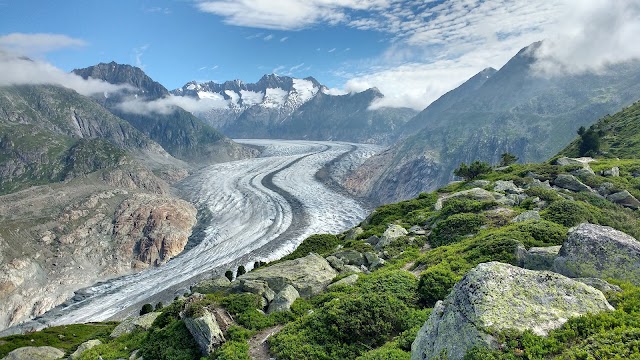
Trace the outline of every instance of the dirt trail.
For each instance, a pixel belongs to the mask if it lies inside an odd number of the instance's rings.
[[[259,332],[250,339],[248,340],[249,344],[249,355],[251,359],[258,360],[269,360],[273,357],[270,356],[267,340],[270,337],[279,332],[283,327],[282,325],[278,325],[263,330]]]

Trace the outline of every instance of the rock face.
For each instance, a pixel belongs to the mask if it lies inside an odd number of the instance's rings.
[[[496,262],[482,263],[467,273],[444,300],[437,303],[427,321],[421,329],[412,345],[411,360],[423,360],[438,359],[441,353],[446,352],[448,359],[462,359],[468,350],[476,346],[499,347],[497,340],[489,334],[489,329],[500,331],[508,329],[523,331],[528,329],[539,335],[546,335],[548,331],[560,327],[568,318],[590,313],[613,310],[601,292],[589,286],[554,273],[532,271]]]
[[[24,347],[16,349],[12,351],[5,357],[1,360],[51,360],[60,359],[64,357],[64,352],[58,349],[52,347],[46,346],[41,347]]]
[[[191,234],[191,229],[195,225],[197,211],[193,206],[185,201],[173,198],[152,196],[145,194],[136,194],[135,196],[125,201],[120,205],[115,214],[114,236],[117,242],[121,244],[121,249],[124,254],[134,253],[141,266],[150,265],[159,265],[167,261],[174,256],[182,252]]]
[[[316,295],[323,291],[338,273],[331,266],[325,259],[316,254],[311,254],[302,258],[287,261],[264,268],[260,268],[250,272],[240,277],[241,280],[262,280],[266,282],[271,289],[277,293],[284,289],[288,285],[293,286],[299,293],[301,297],[306,298]]]
[[[640,242],[628,235],[609,227],[584,223],[570,230],[568,238],[563,244],[558,257],[555,261],[554,265],[557,272],[570,277],[594,277],[604,279],[610,278],[628,281],[640,286]]]
[[[300,297],[298,292],[292,285],[287,285],[279,292],[275,296],[273,300],[269,305],[267,313],[280,312],[290,310],[291,306],[296,299]]]
[[[90,340],[83,343],[69,356],[69,360],[74,360],[79,359],[82,354],[88,350],[98,345],[100,345],[103,343],[99,340],[95,339],[94,340]]]
[[[159,312],[153,312],[140,316],[128,318],[124,320],[114,329],[110,335],[110,337],[115,338],[119,337],[125,334],[132,333],[136,328],[149,329],[155,320],[161,313]]]
[[[204,314],[196,318],[192,318],[188,317],[183,319],[187,328],[197,343],[203,355],[207,355],[220,345],[225,342],[225,339],[222,332],[213,315],[208,310],[204,310]]]

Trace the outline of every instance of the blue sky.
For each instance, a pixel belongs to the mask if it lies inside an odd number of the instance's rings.
[[[640,47],[629,46],[640,28],[640,6],[637,0],[371,0],[114,0],[107,1],[86,0],[0,0],[0,48],[41,60],[65,71],[112,60],[142,67],[150,76],[172,90],[191,80],[213,80],[218,82],[235,79],[253,83],[268,72],[299,77],[313,76],[329,87],[345,91],[361,91],[376,85],[386,96],[380,106],[405,106],[422,109],[442,94],[488,66],[499,68],[520,49],[535,41],[549,39],[545,55],[558,57],[548,63],[567,71],[579,64],[581,69],[596,68],[604,63],[640,57]],[[17,81],[4,79],[0,67],[0,85]]]

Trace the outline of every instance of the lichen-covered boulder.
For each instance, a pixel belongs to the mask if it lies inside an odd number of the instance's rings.
[[[554,263],[555,271],[570,277],[594,277],[604,279],[611,278],[630,282],[640,286],[640,243],[634,238],[624,233],[609,227],[584,223],[570,229],[568,238],[563,244],[559,254]]]
[[[115,328],[110,335],[113,339],[121,336],[132,332],[138,328],[145,329],[149,329],[155,320],[161,313],[159,312],[153,312],[140,316],[131,317],[124,320]]]
[[[523,192],[524,192],[524,190],[520,188],[513,183],[513,181],[508,181],[498,180],[497,182],[496,180],[494,187],[494,191],[501,192],[509,194],[519,194]]]
[[[561,246],[552,246],[548,247],[532,247],[525,253],[521,264],[523,268],[531,270],[545,270],[552,271],[554,268],[554,262],[559,253]]]
[[[559,174],[554,181],[554,185],[558,186],[558,187],[576,192],[592,192],[593,190],[588,186],[583,183],[574,176],[566,174]]]
[[[285,288],[278,292],[273,300],[269,305],[267,312],[268,313],[287,311],[290,310],[291,306],[295,300],[299,298],[300,296],[297,290],[292,286],[288,284]]]
[[[493,193],[484,189],[480,188],[471,189],[450,194],[439,199],[437,201],[434,207],[437,211],[441,210],[445,201],[452,198],[460,197],[464,197],[479,201],[495,201],[496,199]]]
[[[352,274],[335,282],[331,284],[326,288],[331,289],[335,287],[343,285],[350,286],[354,285],[357,281],[360,275],[356,274]]]
[[[407,230],[401,226],[393,224],[391,224],[385,231],[379,241],[375,246],[376,249],[381,249],[401,237],[408,235]]]
[[[299,293],[301,297],[306,298],[316,295],[322,292],[338,273],[323,257],[313,253],[302,258],[286,261],[270,266],[258,269],[241,276],[240,279],[249,280],[264,280],[273,291],[278,292],[285,288],[286,285],[292,285]]]
[[[360,227],[355,227],[346,232],[345,236],[345,240],[353,240],[357,239],[357,237],[363,233],[364,233],[364,230]]]
[[[64,352],[56,348],[48,346],[43,346],[41,347],[26,347],[18,348],[8,353],[2,360],[51,360],[60,359],[64,357]]]
[[[364,255],[360,252],[355,250],[350,249],[348,250],[342,250],[332,255],[339,259],[346,265],[362,266],[367,264],[367,261]]]
[[[493,331],[501,331],[509,329],[519,331],[530,330],[539,335],[545,335],[551,330],[559,327],[570,318],[588,313],[596,313],[613,309],[600,291],[582,283],[551,272],[543,271],[533,271],[498,262],[482,263],[467,273],[455,286],[445,300],[437,303],[427,321],[421,329],[412,345],[411,360],[439,359],[439,355],[445,352],[449,360],[462,359],[473,346],[496,348],[500,345],[497,339],[491,335]]]
[[[607,200],[628,208],[635,210],[640,209],[640,201],[631,194],[626,190],[622,190],[624,191],[617,192],[606,196]]]
[[[537,221],[541,220],[541,217],[538,211],[534,210],[530,210],[522,213],[515,217],[512,221],[514,223],[527,221],[531,220],[533,221]]]
[[[222,331],[213,315],[206,309],[197,318],[187,317],[183,319],[185,325],[198,345],[202,354],[207,355],[221,345],[225,340]]]
[[[597,289],[604,293],[611,292],[622,292],[621,287],[611,284],[604,280],[596,278],[574,278],[573,280],[581,282]]]
[[[92,339],[94,340],[89,340],[81,344],[69,357],[70,360],[72,360],[79,359],[83,353],[92,348],[98,345],[101,345],[102,343],[101,341],[97,339]]]
[[[267,302],[271,302],[274,298],[276,293],[272,290],[267,282],[263,280],[259,279],[248,279],[243,277],[243,278],[238,279],[232,284],[231,291],[239,293],[246,292],[258,295],[265,298]]]
[[[191,287],[191,292],[194,293],[209,294],[226,289],[230,286],[231,282],[226,276],[220,276],[215,278],[211,279],[204,280]]]

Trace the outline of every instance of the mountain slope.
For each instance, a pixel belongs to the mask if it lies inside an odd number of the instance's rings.
[[[388,143],[396,130],[415,114],[415,110],[385,108],[373,110],[368,109],[373,101],[383,96],[377,89],[370,89],[360,93],[338,96],[328,94],[328,89],[312,77],[299,79],[271,74],[264,76],[255,84],[238,81],[229,81],[222,84],[211,82],[203,83],[191,82],[180,88],[171,92],[176,95],[216,101],[217,107],[197,115],[229,136],[236,138],[281,138],[292,139],[337,140],[376,143]]]
[[[149,101],[161,99],[170,95],[167,89],[147,76],[141,69],[127,65],[122,65],[112,62],[108,64],[104,63],[82,69],[77,69],[73,72],[85,79],[89,77],[106,81],[113,84],[127,84],[133,86],[135,90],[126,91],[122,94],[113,94],[103,97],[95,97],[98,101],[114,114],[124,119],[158,143],[172,155],[182,160],[200,163],[212,163],[233,160],[253,156],[253,151],[233,142],[213,128],[183,109],[176,107],[169,114],[149,113],[133,113],[121,110],[118,106],[123,99],[133,96]]]
[[[522,50],[495,74],[487,79],[480,87],[457,100],[445,99],[449,106],[430,106],[410,121],[422,130],[395,145],[388,151],[367,161],[348,181],[349,188],[357,194],[370,196],[380,202],[386,202],[408,198],[446,183],[453,178],[452,172],[462,162],[469,162],[477,159],[497,164],[501,153],[512,152],[524,162],[534,162],[549,158],[572,139],[577,128],[584,125],[588,126],[604,114],[616,111],[636,100],[640,91],[640,63],[636,62],[613,66],[598,74],[591,73],[561,76],[550,78],[537,75],[531,67],[535,60],[533,53],[540,44],[536,43]]]

